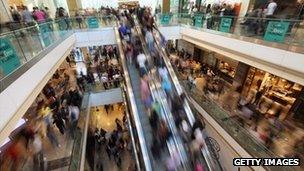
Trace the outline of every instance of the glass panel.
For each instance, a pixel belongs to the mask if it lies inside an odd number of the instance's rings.
[[[0,36],[0,79],[1,79],[8,75],[13,71],[26,62],[26,57],[25,59],[23,51],[14,33],[12,31],[11,33],[4,35]]]
[[[174,14],[157,14],[157,20],[159,25],[173,25],[182,24],[186,26],[206,32],[212,33],[251,42],[268,46],[281,49],[288,50],[300,53],[304,53],[304,49],[303,34],[300,28],[302,22],[303,21],[299,20],[268,18],[244,17],[227,16],[223,16],[206,14],[196,14],[191,15],[187,13],[176,13]],[[198,18],[197,16],[202,16],[202,19]]]
[[[41,43],[41,39],[40,38],[38,25],[34,25],[36,26],[33,26],[22,29],[15,31],[14,32],[17,38],[19,43],[22,48],[23,53],[24,53],[27,60],[29,60],[31,59],[40,53],[43,49],[43,47]]]

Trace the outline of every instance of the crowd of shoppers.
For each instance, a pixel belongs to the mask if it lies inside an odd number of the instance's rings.
[[[163,104],[156,98],[152,98],[153,91],[150,86],[155,81],[159,81],[166,98],[166,102],[169,106],[169,111],[173,116],[175,125],[179,134],[182,135],[183,144],[186,144],[186,149],[189,153],[189,160],[191,167],[198,169],[198,170],[203,168],[201,161],[201,155],[200,151],[204,144],[203,131],[204,127],[200,122],[196,122],[191,126],[187,120],[186,113],[184,109],[185,95],[178,96],[174,90],[169,74],[155,42],[156,41],[153,29],[155,29],[154,21],[149,8],[137,8],[135,13],[141,25],[142,30],[141,31],[144,35],[144,40],[147,45],[148,54],[144,51],[145,45],[141,40],[138,33],[136,33],[136,28],[132,27],[134,22],[122,24],[119,30],[123,41],[125,41],[124,46],[125,53],[128,61],[128,65],[134,65],[138,68],[138,72],[141,78],[140,81],[140,89],[141,99],[144,105],[149,118],[150,125],[152,129],[153,140],[150,149],[155,160],[159,162],[162,155],[162,151],[166,151],[167,144],[172,137],[172,128],[168,127],[170,121],[164,118]],[[165,167],[166,165],[167,170],[174,170],[181,167],[181,160],[177,152],[173,150],[172,154],[166,160]],[[156,69],[158,77],[151,76],[151,71],[154,67]],[[132,15],[132,13],[124,12],[123,15]],[[165,41],[161,40],[160,42],[164,43]],[[125,17],[129,19],[133,17]]]
[[[116,126],[114,130],[112,131],[107,131],[102,128],[99,128],[95,127],[95,129],[90,129],[88,133],[88,139],[86,148],[87,152],[87,154],[86,152],[88,162],[91,169],[93,171],[95,167],[98,170],[103,170],[104,161],[103,161],[101,156],[107,154],[108,159],[115,162],[118,168],[122,168],[122,153],[127,152],[127,151],[131,152],[131,148],[130,146],[131,144],[129,136],[126,131],[126,115],[124,111],[124,113],[123,120],[116,119],[115,122]],[[112,106],[115,104],[111,104]]]
[[[265,94],[266,89],[264,88],[259,89],[252,97],[243,95],[242,92],[241,86],[234,85],[225,80],[221,76],[221,72],[217,68],[213,67],[194,59],[192,55],[187,55],[184,49],[179,52],[171,54],[171,61],[179,76],[180,80],[184,80],[184,87],[187,91],[195,100],[198,95],[204,101],[202,102],[209,105],[206,110],[207,111],[215,107],[220,111],[224,110],[228,117],[222,119],[223,122],[234,120],[233,122],[239,123],[239,128],[237,125],[235,131],[239,131],[242,127],[248,130],[255,139],[256,139],[267,148],[278,154],[286,156],[292,156],[303,157],[300,152],[300,148],[297,146],[303,139],[303,132],[302,130],[294,128],[285,121],[283,122],[279,117],[283,109],[275,110],[273,115],[261,113],[261,109],[264,102],[261,97]],[[293,140],[286,142],[281,139],[281,135],[287,135]],[[257,82],[262,82],[262,80],[258,80]],[[281,149],[278,145],[279,143],[282,148]]]
[[[77,134],[77,127],[80,111],[80,107],[82,100],[82,93],[75,84],[73,76],[70,76],[68,70],[63,71],[59,69],[53,76],[43,89],[26,115],[25,114],[26,121],[25,123],[16,134],[13,140],[9,143],[9,147],[1,154],[1,166],[6,169],[10,168],[13,170],[19,170],[23,167],[34,170],[41,170],[45,169],[44,153],[46,149],[44,149],[45,144],[51,144],[54,149],[55,150],[63,148],[60,139],[64,139],[67,141],[75,138]]]

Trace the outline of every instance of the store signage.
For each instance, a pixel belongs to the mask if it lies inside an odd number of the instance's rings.
[[[89,17],[87,20],[89,28],[99,28],[99,23],[97,18],[95,17]]]
[[[270,21],[268,25],[264,36],[264,40],[268,41],[277,42],[284,42],[285,36],[288,30],[290,23],[291,22],[286,22]]]
[[[0,38],[0,75],[7,75],[19,67],[21,63],[14,47],[11,43],[7,38]]]
[[[51,43],[51,36],[52,32],[50,28],[50,24],[46,23],[47,24],[43,24],[39,25],[39,29],[41,34],[42,40],[44,44],[45,47],[49,46]]]
[[[166,14],[162,14],[161,17],[161,24],[166,25],[168,25],[170,20],[170,15]]]
[[[221,18],[221,21],[219,31],[229,33],[230,31],[231,26],[232,22],[232,18]]]
[[[195,25],[194,23],[195,27],[200,27],[200,29],[203,25],[203,15],[195,15]]]

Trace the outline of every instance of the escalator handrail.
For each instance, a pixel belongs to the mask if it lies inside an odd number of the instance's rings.
[[[175,86],[177,91],[178,91],[178,94],[182,94],[183,92],[183,90],[180,84],[172,66],[166,52],[164,48],[160,46],[159,42],[156,41],[156,43],[159,49],[162,53],[163,58],[168,71]],[[214,170],[211,168],[220,168],[222,171],[222,168],[218,161],[215,164],[215,162],[212,156],[211,157],[211,153],[207,147],[208,147],[205,141],[203,141],[204,145],[207,148],[202,148],[201,151],[203,155],[206,160],[209,170]],[[185,108],[188,109],[186,112],[189,122],[190,122],[192,126],[195,120],[194,118],[195,118],[192,112],[189,104],[187,100],[185,102]],[[159,30],[155,29],[159,35],[159,36],[163,36],[160,32]],[[215,165],[219,165],[218,167]],[[157,40],[156,37],[155,40]],[[185,93],[186,95],[186,92]]]
[[[91,100],[90,95],[90,94],[89,92],[87,106],[86,111],[85,124],[84,128],[84,132],[83,139],[81,143],[82,143],[81,146],[81,156],[80,160],[79,169],[80,171],[84,170],[85,165],[85,161],[86,157],[85,158],[86,151],[87,139],[89,123],[90,113],[90,107],[91,103],[90,98]]]
[[[129,73],[127,69],[126,59],[124,53],[122,46],[122,42],[121,41],[119,32],[117,26],[114,29],[116,38],[116,42],[118,46],[119,51],[123,70],[124,74],[124,77],[126,85],[126,91],[130,101],[131,110],[133,114],[135,122],[136,127],[138,134],[140,145],[141,150],[143,158],[145,165],[145,170],[147,171],[151,171],[152,169],[150,160],[149,155],[146,144],[147,144],[145,139],[144,137],[143,128],[140,121],[134,95],[133,92],[131,83]]]
[[[126,117],[127,119],[128,127],[130,134],[132,145],[135,157],[136,164],[137,168],[137,170],[140,170],[140,164],[137,150],[136,145],[136,143],[134,137],[135,136],[133,130],[131,123],[131,119],[130,115],[129,110],[125,109],[125,113],[127,117]],[[127,89],[125,83],[125,81],[122,89],[122,93],[124,101],[124,105],[129,108],[127,101],[128,100],[127,97]]]

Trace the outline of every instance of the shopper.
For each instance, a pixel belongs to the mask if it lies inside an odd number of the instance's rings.
[[[148,77],[149,76],[145,75],[141,78],[140,84],[141,96],[141,98],[147,110],[148,109],[149,109],[152,104],[152,100],[151,93],[149,87],[148,81]]]
[[[46,18],[45,13],[38,9],[38,7],[33,7],[33,15],[35,20],[39,23],[45,22]]]
[[[58,110],[58,109],[54,111],[55,113],[53,116],[54,121],[53,122],[57,127],[62,135],[63,135],[65,130],[65,126],[63,118],[64,113],[61,112],[63,112],[62,110]]]
[[[54,148],[55,147],[61,147],[61,146],[58,141],[57,136],[55,134],[54,130],[53,125],[47,125],[47,136]]]
[[[79,113],[80,113],[78,106],[74,105],[76,104],[71,104],[73,105],[70,105],[69,110],[70,110],[71,126],[70,131],[72,139],[73,138],[75,138],[76,134],[78,121],[79,117]]]
[[[147,58],[145,54],[144,54],[142,50],[140,50],[138,55],[137,58],[137,62],[139,67],[140,75],[141,76],[145,75],[147,72],[146,64],[147,60]]]
[[[34,23],[34,19],[31,12],[30,12],[26,6],[23,6],[23,9],[21,13],[22,17],[22,21],[24,22],[26,26],[32,26],[36,23]]]
[[[277,7],[277,3],[273,0],[269,0],[269,2],[265,11],[266,18],[273,18],[273,16]]]
[[[147,30],[145,37],[149,51],[152,52],[154,51],[154,39],[152,31],[152,28],[150,27],[148,27]]]

